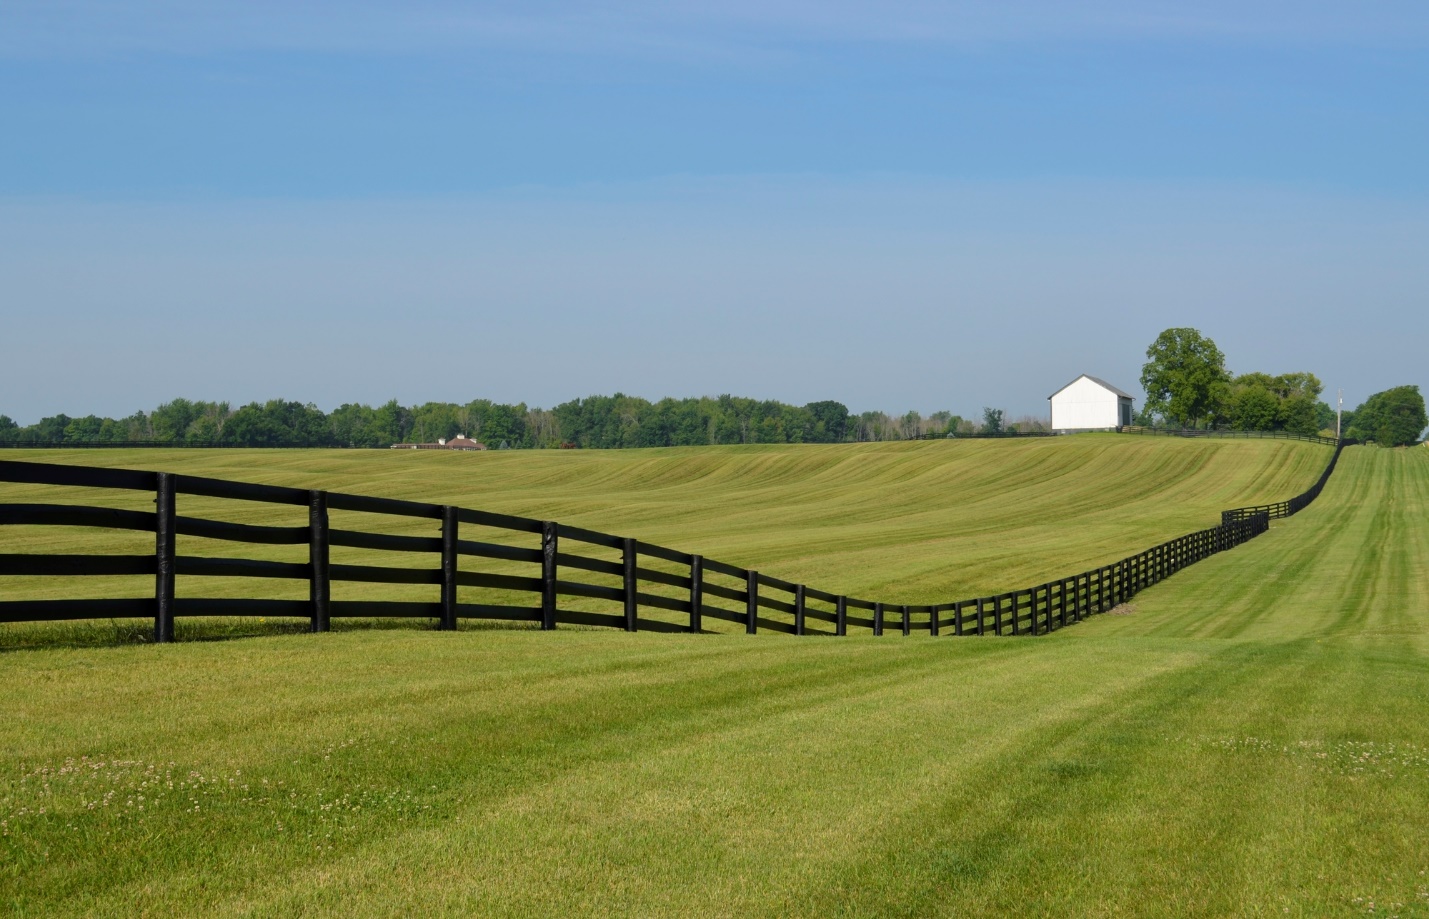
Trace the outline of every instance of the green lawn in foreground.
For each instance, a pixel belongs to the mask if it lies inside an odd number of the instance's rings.
[[[0,904],[16,915],[723,915],[1222,916],[1429,915],[1429,527],[1429,450],[1349,449],[1320,502],[1250,544],[1201,563],[1140,596],[1126,609],[1042,638],[817,638],[624,634],[610,631],[368,632],[101,649],[26,651],[0,654]]]
[[[948,602],[1022,587],[1109,563],[1175,536],[1216,524],[1223,508],[1285,499],[1313,484],[1333,451],[1324,445],[1272,440],[1198,441],[1092,435],[1016,442],[966,441],[608,451],[509,451],[472,454],[399,451],[124,450],[7,452],[2,458],[108,464],[454,504],[569,523],[671,546],[838,593],[895,603]],[[152,553],[152,538],[139,533],[32,527],[0,527],[0,551]],[[0,586],[13,598],[60,598],[152,595],[152,577],[88,579],[81,585],[59,579],[10,579]],[[179,513],[250,523],[306,526],[306,509],[181,497]],[[178,596],[307,598],[306,582],[179,578]],[[86,502],[152,510],[152,494],[0,485],[8,500]],[[180,536],[179,553],[305,562],[307,548],[249,546]],[[335,599],[437,600],[437,587],[337,583]],[[435,523],[333,512],[334,527],[435,536]],[[437,567],[435,556],[381,554],[338,547],[333,562]],[[464,527],[463,537],[537,546],[535,537]],[[462,588],[460,601],[530,603],[530,597]],[[534,575],[536,570],[465,558],[464,568]],[[564,607],[615,610],[609,603],[563,599]],[[609,549],[590,553],[615,560]]]

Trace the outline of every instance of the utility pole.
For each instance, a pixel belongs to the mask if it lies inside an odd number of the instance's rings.
[[[1343,390],[1339,388],[1338,393],[1337,422],[1337,441],[1342,439],[1341,425],[1343,410]]]

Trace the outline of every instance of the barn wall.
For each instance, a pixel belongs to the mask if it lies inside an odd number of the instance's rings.
[[[1051,399],[1052,427],[1056,430],[1114,428],[1120,424],[1118,407],[1119,396],[1086,378],[1081,378]]]

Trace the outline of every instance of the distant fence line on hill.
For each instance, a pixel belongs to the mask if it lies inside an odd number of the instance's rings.
[[[1114,563],[1020,590],[946,603],[919,605],[885,603],[835,594],[694,554],[569,525],[449,506],[156,472],[0,460],[0,482],[153,492],[155,512],[56,504],[0,503],[0,525],[50,525],[134,530],[156,534],[155,552],[135,555],[0,554],[0,576],[153,575],[154,595],[128,599],[0,600],[0,622],[133,618],[154,618],[156,642],[173,641],[175,616],[306,617],[313,632],[327,631],[333,617],[431,618],[448,631],[462,619],[526,621],[550,630],[561,624],[606,626],[628,630],[701,632],[706,618],[742,624],[747,631],[845,635],[850,628],[906,634],[1045,634],[1116,606],[1194,562],[1246,542],[1269,529],[1269,519],[1293,515],[1317,498],[1347,442],[1339,442],[1329,464],[1313,488],[1285,502],[1224,511],[1221,525],[1176,538]],[[301,580],[308,583],[309,600],[191,598],[175,596],[177,575]],[[179,515],[179,494],[307,508],[307,526],[287,527],[241,524]],[[307,563],[178,555],[177,535],[252,544],[308,546]],[[438,522],[440,537],[381,534],[332,527],[330,511],[369,513]],[[332,600],[333,582],[440,585],[438,602]],[[332,546],[439,556],[437,568],[332,564]],[[460,586],[531,596],[530,604],[457,602]],[[460,569],[462,558],[488,559],[531,566],[527,576]],[[528,535],[534,545],[521,547],[469,539],[466,527]],[[592,598],[620,605],[620,614],[562,610],[558,598]],[[572,575],[604,575],[619,586],[571,580]],[[641,616],[642,609],[681,614],[677,622]],[[649,592],[652,584],[682,592],[674,597]]]
[[[1133,426],[1123,426],[1097,430],[1133,435],[1223,439],[1274,439],[1295,440],[1333,446],[1338,443],[1335,438],[1284,431],[1248,431],[1160,428]],[[1000,439],[1063,436],[1087,432],[1083,431],[1004,431],[993,433],[964,433],[950,432],[921,434],[908,438],[913,440],[974,439]]]
[[[1117,429],[1117,433],[1150,436],[1169,436],[1189,438],[1266,439],[1281,439],[1315,443],[1332,446],[1337,446],[1339,442],[1336,438],[1285,431],[1248,431],[1180,429],[1127,426]]]

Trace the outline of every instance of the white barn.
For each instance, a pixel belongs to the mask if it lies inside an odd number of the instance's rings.
[[[1052,429],[1058,431],[1110,429],[1131,424],[1133,397],[1101,379],[1083,374],[1050,396]]]

